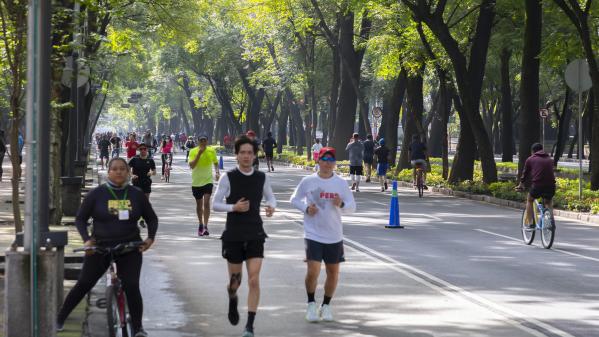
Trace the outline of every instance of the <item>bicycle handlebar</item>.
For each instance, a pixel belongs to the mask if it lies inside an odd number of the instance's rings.
[[[123,253],[127,251],[131,251],[139,247],[144,244],[144,241],[133,241],[119,244],[113,247],[101,247],[95,246],[78,248],[73,250],[73,252],[82,252],[93,251],[103,253]]]

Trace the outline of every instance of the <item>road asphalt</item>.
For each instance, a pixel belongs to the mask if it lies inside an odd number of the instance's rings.
[[[358,205],[356,213],[344,217],[347,262],[342,265],[340,283],[332,303],[335,322],[311,324],[305,321],[306,296],[304,288],[305,272],[302,215],[292,208],[288,200],[297,183],[311,171],[277,165],[275,173],[269,173],[278,202],[276,216],[265,220],[265,228],[269,236],[265,248],[265,258],[261,275],[261,301],[255,324],[256,336],[346,336],[353,337],[376,336],[418,337],[439,336],[485,336],[500,337],[539,336],[582,337],[599,336],[599,286],[599,228],[578,221],[557,218],[557,237],[553,250],[541,249],[538,239],[529,247],[521,242],[519,229],[520,211],[469,200],[428,193],[421,200],[413,190],[399,189],[399,199],[403,229],[385,229],[389,215],[390,192],[381,193],[378,183],[363,184],[361,193],[354,193]],[[141,284],[145,305],[144,324],[151,337],[240,336],[245,322],[247,288],[246,277],[239,293],[241,318],[239,326],[231,326],[227,321],[226,262],[221,256],[219,236],[224,227],[225,213],[213,213],[210,222],[210,237],[197,238],[197,221],[189,171],[182,155],[176,155],[170,184],[155,178],[151,200],[160,219],[160,226],[155,246],[145,255]],[[234,158],[225,156],[225,170],[235,167]],[[318,303],[322,301],[323,270],[317,295]]]

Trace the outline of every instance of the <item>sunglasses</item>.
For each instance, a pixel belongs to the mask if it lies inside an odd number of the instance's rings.
[[[337,160],[333,157],[323,157],[319,159],[326,162],[334,162]]]
[[[139,148],[140,151],[147,151],[148,149],[144,147],[145,148]]]

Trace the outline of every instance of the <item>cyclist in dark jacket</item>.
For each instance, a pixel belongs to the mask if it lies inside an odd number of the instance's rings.
[[[524,189],[524,186],[530,186],[526,208],[526,223],[530,225],[534,224],[532,207],[534,200],[542,197],[545,201],[545,206],[552,210],[552,199],[555,194],[556,189],[556,185],[554,172],[553,161],[549,155],[543,151],[543,146],[539,143],[534,143],[531,148],[532,155],[526,160],[517,189]]]
[[[125,292],[133,326],[135,332],[134,337],[148,337],[142,326],[143,302],[139,287],[139,281],[142,263],[142,253],[152,246],[158,226],[158,219],[148,199],[141,190],[128,184],[129,170],[126,160],[116,156],[109,161],[107,183],[97,187],[87,194],[78,212],[76,219],[76,226],[84,242],[84,247],[113,247],[119,244],[134,241],[142,241],[137,223],[142,216],[148,227],[148,237],[138,251],[129,252],[116,257],[117,272]],[[110,266],[110,256],[97,253],[89,253],[85,256],[82,269],[77,283],[68,294],[58,315],[57,322],[57,329],[61,331],[67,317],[83,298],[94,286]],[[91,236],[87,229],[89,218],[93,219],[94,227]]]

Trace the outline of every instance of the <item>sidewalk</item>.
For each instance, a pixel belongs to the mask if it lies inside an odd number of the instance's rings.
[[[12,169],[12,164],[6,156],[2,166],[4,172],[0,184],[0,251],[5,252],[11,245],[15,237],[13,210],[12,209],[12,187],[11,183]],[[82,329],[88,305],[88,301],[82,301],[73,312],[65,324],[65,330],[57,335],[60,337],[77,337],[82,336]],[[49,230],[68,230],[68,236],[69,244],[65,249],[65,257],[74,256],[79,256],[75,254],[71,251],[82,244],[79,234],[74,226],[51,226]],[[21,212],[24,213],[25,172],[23,163],[23,172],[20,187]],[[2,273],[0,273],[0,307],[4,308],[4,267],[2,267]],[[3,308],[0,312],[0,337],[9,337],[4,335],[4,312]],[[73,280],[65,280],[64,285],[65,296],[75,283]],[[72,222],[72,218],[63,217],[63,223]],[[4,254],[1,254],[2,263],[4,263]],[[94,179],[93,185],[97,183],[97,179]],[[70,274],[75,273],[71,269]],[[94,175],[96,171],[94,168]]]

